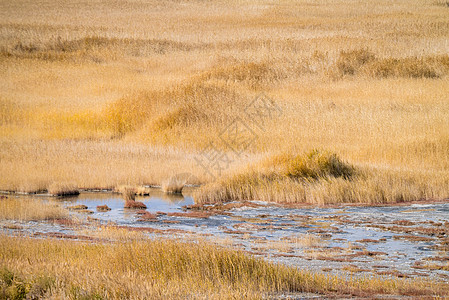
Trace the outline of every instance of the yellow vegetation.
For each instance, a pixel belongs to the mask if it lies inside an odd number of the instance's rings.
[[[26,221],[49,220],[55,219],[64,218],[68,216],[67,210],[63,209],[59,204],[51,202],[42,201],[35,199],[29,198],[23,198],[19,199],[13,198],[9,198],[7,199],[0,199],[0,220],[17,220]]]
[[[264,1],[215,2],[206,4],[202,1],[152,1],[148,2],[110,1],[93,3],[56,1],[51,3],[21,0],[19,4],[5,3],[0,28],[0,156],[0,189],[31,192],[46,190],[52,182],[72,182],[79,188],[110,188],[122,184],[137,185],[160,184],[173,174],[190,172],[199,184],[211,181],[194,160],[211,141],[230,151],[217,136],[236,118],[240,118],[258,136],[243,154],[234,158],[226,176],[246,172],[241,166],[265,156],[275,156],[277,152],[304,153],[316,149],[327,149],[359,169],[359,174],[350,180],[344,176],[315,181],[303,190],[304,186],[286,179],[254,196],[282,201],[337,202],[373,202],[378,203],[448,197],[449,165],[448,105],[449,83],[449,61],[447,39],[449,32],[449,12],[444,2],[404,1],[342,2],[287,0],[275,4]],[[266,120],[263,128],[259,128],[245,115],[245,108],[259,93],[266,93],[282,109],[282,115]]]
[[[14,295],[52,298],[79,297],[103,299],[149,299],[175,299],[189,297],[215,299],[239,298],[258,299],[271,293],[293,292],[346,293],[363,295],[364,293],[379,294],[448,295],[447,285],[429,281],[416,281],[412,283],[402,280],[373,278],[347,279],[340,277],[315,274],[249,257],[242,252],[229,250],[202,243],[181,243],[168,240],[154,241],[128,241],[124,243],[90,244],[69,241],[47,240],[38,240],[0,236],[0,293],[6,298]]]
[[[49,193],[55,196],[61,196],[78,195],[79,191],[76,186],[72,183],[62,182],[53,182],[48,188],[48,193]]]
[[[162,191],[169,194],[171,193],[174,194],[178,193],[178,194],[182,193],[182,191],[184,187],[186,182],[186,178],[182,178],[172,177],[171,179],[163,181],[162,184]]]
[[[250,166],[246,170],[237,172],[223,177],[216,182],[206,184],[196,191],[196,200],[200,203],[211,203],[241,200],[258,200],[285,203],[306,203],[319,204],[344,203],[362,203],[375,204],[396,203],[429,199],[440,199],[447,196],[446,188],[449,184],[449,179],[445,177],[435,178],[418,176],[412,173],[380,170],[366,168],[356,168],[342,161],[334,154],[315,150],[301,155],[282,154],[272,157]]]
[[[124,195],[129,194],[127,197],[130,197],[132,193],[133,196],[137,195],[141,196],[145,196],[150,194],[150,189],[146,187],[142,186],[135,186],[123,185],[119,185],[121,186],[117,186],[113,191]]]

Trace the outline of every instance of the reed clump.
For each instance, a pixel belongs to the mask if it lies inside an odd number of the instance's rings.
[[[182,194],[182,191],[186,183],[186,182],[185,178],[184,178],[173,177],[168,180],[163,181],[162,185],[161,187],[163,192],[169,194]]]
[[[110,208],[106,205],[98,205],[96,208],[97,211],[100,212],[106,212],[111,210],[111,208]]]
[[[341,160],[336,154],[324,151],[314,150],[303,154],[295,154],[287,153],[270,157],[253,166],[249,166],[245,171],[221,179],[217,182],[205,185],[196,194],[196,200],[201,203],[208,203],[223,202],[239,200],[262,200],[272,202],[308,202],[312,200],[307,197],[307,188],[317,184],[321,181],[326,181],[332,178],[341,178],[345,181],[350,181],[355,174],[355,168],[349,164]],[[289,196],[295,197],[294,201],[286,201]]]
[[[248,87],[255,90],[278,83],[287,77],[287,73],[280,68],[276,68],[273,62],[267,61],[260,62],[248,61],[236,62],[229,64],[215,66],[210,70],[203,73],[201,78],[209,80],[221,80],[229,84],[243,84]]]
[[[336,177],[334,178],[342,177],[345,179],[349,179],[355,174],[355,168],[342,160],[334,153],[317,150],[313,150],[308,153],[296,155],[286,154],[278,156],[264,162],[265,165],[283,169],[283,175],[292,178],[316,179],[330,177]]]
[[[356,50],[346,51],[341,51],[336,62],[336,68],[339,74],[344,75],[355,75],[359,70],[362,66],[374,60],[375,60],[375,54],[366,49],[360,49]]]
[[[125,189],[122,193],[123,197],[125,201],[135,201],[135,194],[134,190],[130,189]]]
[[[119,185],[114,188],[114,192],[121,194],[123,194],[125,198],[125,200],[132,197],[131,194],[134,194],[134,196],[146,196],[150,195],[150,188],[144,186],[120,185]]]
[[[79,190],[76,186],[75,184],[67,182],[53,182],[48,188],[48,193],[54,196],[62,197],[65,196],[73,196],[78,195],[80,194]]]
[[[431,64],[429,60],[425,58],[408,57],[401,59],[392,58],[380,59],[367,64],[363,72],[374,77],[379,78],[397,77],[424,78],[436,78],[441,77],[435,67]]]
[[[142,202],[134,200],[136,199],[136,191],[134,188],[130,187],[125,187],[124,189],[123,187],[122,195],[125,201],[124,208],[133,209],[145,209],[148,207]]]

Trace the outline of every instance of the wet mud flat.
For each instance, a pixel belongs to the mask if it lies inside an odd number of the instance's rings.
[[[228,203],[214,206],[197,206],[190,195],[167,195],[156,190],[148,196],[136,199],[146,205],[147,209],[124,209],[124,201],[119,195],[108,193],[83,193],[77,197],[60,199],[48,198],[48,201],[57,201],[70,210],[70,218],[50,221],[0,221],[0,229],[8,235],[24,235],[40,238],[56,238],[100,242],[114,240],[118,236],[104,233],[110,229],[139,234],[149,238],[171,238],[183,241],[207,241],[235,249],[279,263],[315,271],[352,276],[376,276],[434,279],[449,282],[449,203],[412,204],[408,206],[388,206],[366,207],[357,206],[292,208],[263,202]]]

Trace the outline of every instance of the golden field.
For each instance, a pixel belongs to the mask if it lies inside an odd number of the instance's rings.
[[[449,10],[446,2],[438,0],[386,1],[203,1],[45,1],[0,1],[0,176],[0,190],[37,191],[65,183],[82,188],[111,188],[121,184],[162,184],[175,174],[192,172],[191,183],[205,183],[198,196],[203,203],[245,198],[284,202],[330,203],[335,202],[358,202],[381,203],[428,199],[443,199],[449,197],[449,54]],[[283,113],[266,121],[263,130],[254,130],[258,138],[215,180],[205,174],[195,160],[210,142],[219,143],[219,135],[237,117],[244,118],[243,110],[262,92],[273,100]],[[284,171],[267,170],[266,161],[275,161],[278,155],[305,156],[314,149],[332,153],[357,171],[351,179],[326,175],[314,178],[286,175]],[[247,184],[263,177],[262,184]],[[247,176],[253,179],[239,181],[234,178]]]
[[[369,1],[347,0],[216,1],[68,0],[0,0],[0,190],[16,192],[48,192],[54,195],[71,194],[80,189],[125,189],[145,193],[144,185],[159,185],[167,193],[180,193],[185,183],[202,185],[194,192],[197,204],[243,200],[260,200],[287,203],[331,204],[336,203],[362,203],[377,204],[449,199],[449,6],[446,0]],[[360,297],[376,295],[443,297],[448,295],[447,283],[434,281],[352,277],[316,274],[254,258],[242,252],[199,241],[189,243],[151,239],[141,233],[111,228],[77,233],[94,235],[88,242],[6,236],[10,220],[76,223],[59,204],[31,199],[0,198],[0,298],[139,299],[259,299],[306,292]],[[197,163],[211,143],[232,158],[219,175],[209,167],[212,177]],[[245,112],[261,94],[274,101],[277,110],[260,125]],[[250,129],[241,137],[254,138],[237,156],[230,150],[243,148],[237,139],[224,143],[220,137],[232,130],[237,119]],[[306,246],[324,242],[312,235],[295,241]],[[287,247],[282,242],[267,247]]]

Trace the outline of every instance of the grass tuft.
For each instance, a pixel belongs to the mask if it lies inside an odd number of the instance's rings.
[[[126,187],[121,187],[122,189],[122,195],[125,201],[125,203],[124,208],[135,209],[146,209],[147,207],[144,203],[137,201],[135,201],[137,189],[133,187],[125,186]]]
[[[48,193],[49,193],[54,196],[60,196],[58,197],[66,196],[70,196],[79,195],[80,193],[75,184],[71,183],[63,182],[53,182],[48,188]]]
[[[182,194],[182,191],[186,183],[186,179],[182,178],[173,177],[168,180],[165,180],[162,184],[162,190],[164,193],[171,194]]]
[[[307,179],[315,179],[331,177],[342,177],[345,179],[349,179],[354,175],[355,169],[350,165],[342,161],[336,154],[317,150],[312,150],[311,152],[300,155],[296,155],[286,154],[274,157],[271,161],[265,162],[265,166],[271,164],[277,167],[284,169],[284,175],[289,177],[298,179],[302,178]]]
[[[122,195],[125,201],[135,201],[135,199],[136,195],[134,190],[135,189],[127,188],[123,190]]]
[[[253,62],[237,62],[221,66],[216,66],[202,74],[202,78],[209,80],[222,80],[228,84],[242,83],[252,89],[258,90],[262,87],[268,86],[278,82],[286,77],[285,74],[274,68],[270,62]]]
[[[402,59],[398,59],[390,58],[373,61],[369,64],[366,67],[363,71],[367,74],[377,78],[399,77],[412,78],[436,78],[440,77],[435,69],[427,60],[423,58],[411,57]]]

